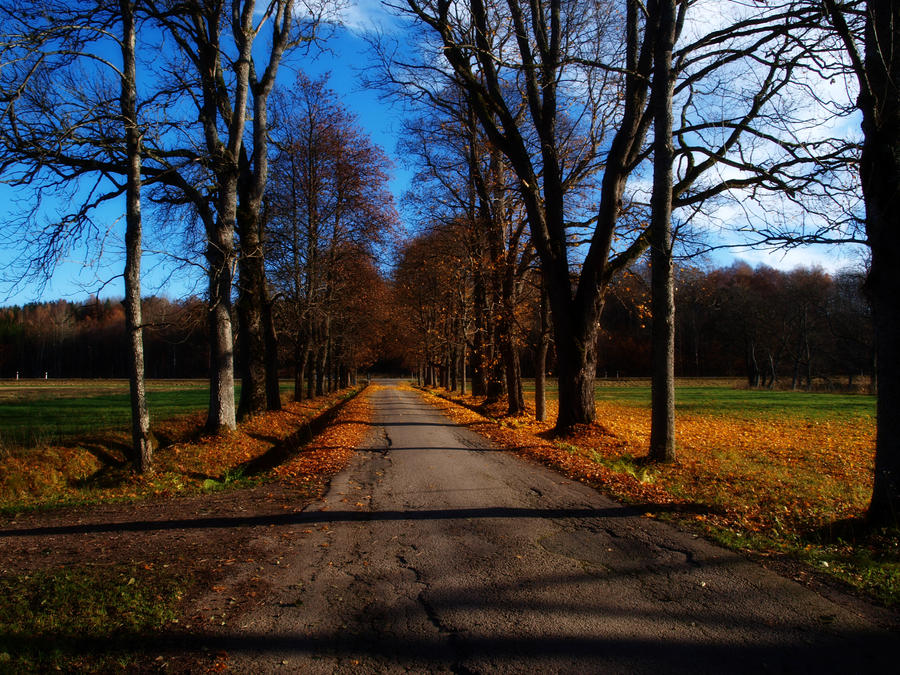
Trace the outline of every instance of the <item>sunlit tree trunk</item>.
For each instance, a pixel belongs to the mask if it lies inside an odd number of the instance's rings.
[[[132,430],[132,464],[138,473],[151,471],[155,441],[150,430],[150,419],[145,392],[143,326],[141,300],[141,258],[142,236],[141,195],[141,135],[137,121],[136,67],[135,55],[136,41],[136,22],[132,0],[119,0],[123,33],[121,48],[123,62],[120,100],[123,123],[125,127],[127,166],[126,181],[126,260],[124,276],[125,294],[124,300],[126,332],[128,337],[129,357],[128,367],[130,387]]]

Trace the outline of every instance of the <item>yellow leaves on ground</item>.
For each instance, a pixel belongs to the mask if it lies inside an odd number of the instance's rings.
[[[354,451],[362,442],[369,429],[372,417],[371,396],[373,391],[379,389],[381,385],[369,385],[363,392],[352,399],[340,410],[337,417],[322,433],[318,435],[297,455],[287,462],[277,467],[272,473],[287,484],[300,484],[310,481],[313,477],[333,475],[344,467],[350,459]]]
[[[482,416],[481,400],[440,392],[440,397],[427,397],[456,420],[502,445],[558,469],[574,479],[594,484],[649,512],[682,511],[710,525],[746,532],[801,534],[843,519],[862,516],[867,506],[872,482],[875,428],[872,420],[817,421],[791,417],[753,420],[719,415],[679,415],[677,422],[677,465],[651,465],[643,461],[649,448],[650,410],[608,401],[597,401],[597,424],[584,427],[569,437],[559,438],[552,434],[552,422],[538,423],[526,417],[493,419]],[[547,401],[547,420],[556,420],[556,401]],[[451,405],[444,398],[450,398],[459,405]]]

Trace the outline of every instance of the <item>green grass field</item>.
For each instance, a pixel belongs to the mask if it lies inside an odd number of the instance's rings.
[[[57,441],[96,432],[127,428],[130,423],[130,406],[127,380],[77,380],[59,382],[39,380],[34,382],[18,381],[0,383],[0,444],[26,446]],[[146,390],[152,419],[161,420],[204,409],[208,406],[208,382],[201,380],[180,380],[176,381],[150,381]],[[282,392],[291,391],[292,383],[282,381]],[[240,384],[236,388],[236,400],[240,394]]]
[[[763,390],[740,388],[735,380],[704,380],[699,383],[692,380],[681,380],[676,383],[676,413],[722,416],[741,419],[769,419],[802,418],[816,421],[858,419],[874,419],[876,398],[872,395],[773,390]],[[599,381],[595,390],[597,401],[610,401],[629,406],[649,408],[651,402],[649,381],[628,380],[624,382]],[[547,397],[555,400],[557,396],[556,381],[548,381]],[[534,391],[534,380],[524,382],[526,391]]]
[[[48,381],[0,381],[0,444],[23,446],[52,442],[95,432],[126,428],[130,420],[128,385],[125,380],[96,380]],[[734,380],[680,381],[676,389],[676,408],[679,413],[711,415],[743,419],[804,418],[817,421],[875,418],[875,396],[864,395],[739,389]],[[149,381],[148,400],[153,418],[159,420],[204,409],[208,403],[208,384],[202,380],[180,380],[176,381]],[[597,400],[645,408],[650,406],[650,389],[648,381],[629,380],[625,381],[599,381],[596,390]],[[551,379],[548,383],[547,397],[556,399],[556,382]],[[293,384],[282,382],[282,392],[289,392]],[[526,390],[533,390],[533,379],[525,382]]]

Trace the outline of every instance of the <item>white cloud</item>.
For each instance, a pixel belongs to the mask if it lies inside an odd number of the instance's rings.
[[[353,0],[341,11],[341,19],[344,27],[353,32],[360,33],[366,33],[374,31],[381,31],[390,29],[397,20],[397,13],[380,0]]]

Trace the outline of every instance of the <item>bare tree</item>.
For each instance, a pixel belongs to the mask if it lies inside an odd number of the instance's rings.
[[[268,343],[271,362],[274,340],[264,268],[259,214],[267,176],[268,97],[274,87],[276,73],[284,51],[314,37],[322,15],[309,10],[309,20],[295,21],[298,5],[292,0],[257,3],[253,0],[156,0],[154,17],[179,48],[178,60],[168,67],[173,94],[196,105],[203,152],[195,152],[195,159],[213,176],[214,192],[200,190],[183,169],[166,174],[167,184],[179,195],[173,198],[191,203],[204,223],[209,297],[209,329],[211,348],[210,401],[207,428],[211,431],[235,427],[233,331],[231,291],[237,257],[234,242],[236,232],[241,238],[241,288],[239,308],[243,361],[242,416],[279,403],[275,382],[265,383],[275,378],[275,369],[266,365],[265,352]],[[253,51],[259,37],[270,26],[272,39],[264,72],[258,75]],[[249,119],[252,143],[245,143]],[[188,76],[183,72],[186,65],[192,70]]]
[[[417,81],[451,79],[465,91],[489,140],[504,153],[516,176],[549,295],[558,360],[560,410],[556,428],[560,431],[595,420],[594,381],[597,358],[596,338],[607,289],[614,275],[638,259],[650,242],[640,190],[627,190],[630,178],[643,170],[650,151],[646,139],[654,117],[649,101],[655,48],[659,35],[658,12],[648,14],[640,1],[627,0],[624,15],[613,4],[553,1],[526,3],[515,0],[471,0],[462,4],[443,0],[407,0],[406,6],[424,31],[423,46],[437,45],[443,69],[433,52],[411,64],[395,58],[397,81],[408,87]],[[813,154],[810,144],[770,132],[769,127],[775,119],[786,125],[777,108],[789,104],[785,89],[813,56],[790,32],[813,30],[815,18],[786,3],[738,16],[720,28],[701,31],[675,53],[674,94],[682,113],[673,135],[678,173],[673,176],[672,208],[696,211],[715,197],[736,191],[780,190],[789,195],[811,184],[838,162],[839,149],[824,146]],[[603,169],[593,217],[579,219],[569,197],[585,167],[600,161]],[[712,95],[728,92],[729,107],[711,105]],[[563,109],[573,120],[572,126],[561,125]],[[573,143],[572,129],[581,130],[582,143]],[[574,235],[582,245],[573,250],[568,244]],[[581,221],[581,232],[570,226]]]
[[[348,276],[362,258],[374,258],[378,248],[396,230],[398,218],[387,185],[388,158],[361,130],[356,119],[343,107],[323,80],[312,80],[300,74],[294,88],[280,96],[272,141],[277,150],[272,161],[272,175],[267,191],[267,255],[273,281],[284,298],[286,324],[294,342],[295,398],[301,398],[303,380],[309,375],[308,395],[324,393],[326,377],[331,373],[336,344],[341,328],[337,311],[352,281]]]
[[[277,371],[272,362],[277,359],[277,343],[265,270],[263,230],[260,213],[268,175],[269,97],[275,86],[279,65],[285,53],[300,45],[307,45],[318,39],[326,3],[301,2],[297,0],[278,0],[270,5],[260,24],[268,20],[272,27],[268,56],[262,72],[258,75],[256,61],[251,61],[248,73],[252,102],[251,143],[243,146],[240,160],[241,178],[238,185],[240,204],[236,215],[240,245],[239,271],[240,275],[238,308],[239,322],[239,342],[242,350],[241,393],[238,416],[243,417],[263,410],[281,408]],[[297,13],[304,17],[298,22]]]

